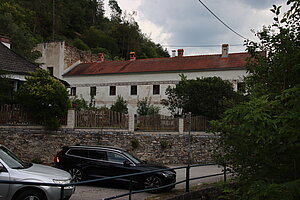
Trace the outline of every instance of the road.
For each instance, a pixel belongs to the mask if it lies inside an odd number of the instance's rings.
[[[126,193],[129,191],[123,186],[119,186],[114,184],[108,183],[107,185],[103,185],[99,186],[95,185],[81,186],[77,186],[75,192],[70,200],[100,200],[105,198],[114,196],[120,194]],[[191,178],[196,177],[205,176],[207,175],[221,173],[222,169],[215,165],[210,166],[205,166],[193,168],[191,170]],[[197,180],[191,181],[191,185],[200,185],[200,184],[213,182],[224,179],[222,175],[217,177],[214,177]],[[148,197],[152,196],[156,196],[158,194],[142,193],[132,195],[132,200],[142,200]],[[177,176],[177,181],[185,180],[186,174],[185,168],[176,170]],[[180,189],[185,188],[185,183],[183,183],[176,185],[175,189]],[[128,200],[128,196],[126,197],[118,198],[118,200]],[[175,167],[174,165],[170,167]]]

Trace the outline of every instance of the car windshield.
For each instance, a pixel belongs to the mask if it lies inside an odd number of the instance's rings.
[[[136,164],[141,164],[142,162],[142,161],[130,154],[126,152],[123,153]]]
[[[2,146],[0,146],[0,156],[1,160],[7,164],[10,168],[15,169],[23,169],[27,167],[29,167],[25,163],[14,154],[6,148]]]

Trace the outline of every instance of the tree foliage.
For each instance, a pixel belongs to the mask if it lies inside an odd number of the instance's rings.
[[[211,119],[217,119],[221,116],[225,109],[229,107],[235,102],[242,98],[239,94],[234,91],[232,84],[228,81],[223,81],[220,77],[197,78],[188,80],[184,75],[180,75],[182,80],[174,87],[167,87],[166,93],[169,98],[162,100],[162,104],[168,108],[171,111],[172,115],[177,116],[183,113],[191,112],[194,115],[200,115],[205,116]]]
[[[28,111],[37,119],[42,120],[46,124],[48,128],[54,129],[58,128],[60,119],[65,116],[69,107],[70,107],[70,102],[68,97],[68,93],[64,85],[58,80],[53,77],[45,70],[39,69],[26,78],[27,81],[24,84],[17,92],[17,101]]]
[[[127,103],[123,98],[122,96],[118,95],[116,102],[111,106],[110,110],[117,112],[123,113],[127,114],[128,112]]]
[[[281,6],[275,6],[270,10],[275,14],[273,26],[264,27],[262,31],[257,33],[257,35],[261,42],[259,43],[248,41],[247,46],[248,51],[252,56],[251,60],[247,66],[250,76],[246,79],[248,84],[248,90],[254,94],[261,95],[268,93],[278,93],[294,86],[300,82],[300,59],[299,12],[299,1],[288,1],[288,4],[292,4],[290,9],[281,20],[279,16]]]
[[[162,57],[169,56],[168,52],[162,48],[162,46],[153,42],[142,33],[138,25],[134,19],[135,12],[128,14],[119,7],[117,0],[109,0],[109,5],[112,12],[111,19],[104,16],[104,0],[54,0],[30,0],[0,0],[0,35],[4,35],[12,39],[12,49],[27,58],[33,61],[40,55],[30,51],[35,47],[37,43],[61,40],[66,40],[68,43],[73,44],[83,50],[89,50],[95,53],[103,53],[107,54],[106,58],[111,59],[119,58],[122,59],[128,59],[130,51],[135,51],[138,57],[143,58]]]
[[[270,10],[275,14],[273,26],[264,29],[257,34],[261,43],[247,42],[247,49],[253,55],[249,61],[248,68],[250,75],[246,81],[250,96],[249,101],[238,105],[227,111],[222,119],[213,123],[214,131],[220,135],[220,146],[216,154],[219,164],[225,164],[239,177],[241,182],[245,183],[245,187],[241,190],[240,199],[299,199],[300,193],[299,189],[300,171],[300,128],[299,124],[300,114],[300,81],[299,77],[300,63],[300,4],[299,0],[290,0],[286,2],[291,6],[289,11],[280,19],[280,7],[275,6]]]
[[[147,115],[155,115],[159,114],[160,108],[158,106],[152,105],[151,104],[151,98],[146,97],[144,98],[143,99],[138,101],[137,106],[137,114],[142,116]]]

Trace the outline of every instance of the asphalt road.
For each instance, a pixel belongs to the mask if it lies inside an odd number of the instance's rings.
[[[118,185],[114,183],[106,183],[108,184],[96,185],[91,185],[77,186],[75,192],[70,200],[102,200],[102,199],[129,192],[125,185]],[[193,168],[191,170],[191,178],[221,173],[222,169],[215,165],[210,166],[204,166]],[[191,186],[196,185],[200,185],[204,183],[208,183],[217,181],[223,179],[223,176],[217,176],[219,177],[214,177],[197,180],[191,181]],[[142,193],[132,195],[132,200],[143,200],[148,197],[153,196],[157,196],[157,194]],[[185,180],[186,174],[185,168],[176,170],[177,176],[177,181]],[[180,189],[185,188],[185,183],[183,183],[176,185],[175,189]],[[118,200],[128,200],[128,196],[126,197],[118,198]],[[174,165],[170,167],[175,167]]]

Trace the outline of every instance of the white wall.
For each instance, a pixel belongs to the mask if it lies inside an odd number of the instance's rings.
[[[173,86],[180,81],[179,72],[175,73],[160,73],[138,74],[127,74],[105,75],[67,76],[63,78],[69,83],[71,87],[76,87],[76,98],[84,98],[88,102],[90,102],[90,87],[95,86],[97,89],[95,99],[96,106],[105,106],[110,107],[116,100],[118,95],[120,95],[127,101],[128,105],[129,113],[136,113],[136,106],[138,101],[146,97],[151,97],[151,103],[161,108],[160,114],[169,115],[169,111],[160,104],[161,100],[167,98],[165,91],[169,85]],[[237,90],[237,83],[242,81],[244,76],[246,76],[246,70],[229,70],[227,71],[205,71],[184,73],[188,79],[192,79],[204,77],[211,77],[215,76],[220,77],[224,80],[230,80],[234,85],[234,89]],[[160,95],[153,95],[153,85],[160,85]],[[116,96],[109,96],[109,90],[110,86],[116,86]],[[137,85],[137,95],[130,95],[130,91],[131,85]]]
[[[47,70],[47,67],[53,67],[53,75],[58,78],[62,80],[62,75],[64,72],[64,59],[65,53],[64,55],[65,46],[65,42],[53,42],[51,43],[42,43],[37,45],[36,50],[40,51],[42,55],[39,59],[36,60],[37,63],[41,63],[40,67],[46,70]]]

